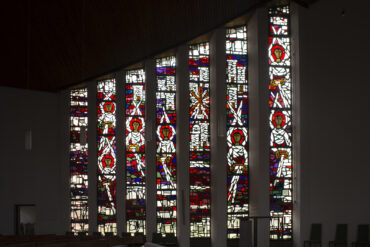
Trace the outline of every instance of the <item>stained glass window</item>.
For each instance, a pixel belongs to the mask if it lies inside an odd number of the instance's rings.
[[[291,70],[290,43],[289,28],[289,6],[269,8],[269,46],[268,50],[269,60],[269,97],[270,115],[269,119],[270,129],[270,213],[273,217],[270,224],[270,239],[288,239],[292,238],[292,168],[292,95]]]
[[[125,107],[126,111],[126,177],[126,208],[127,232],[134,234],[138,232],[145,234],[146,216],[146,210],[145,171],[146,173],[145,164],[145,102],[146,98],[145,81],[145,74],[143,69],[136,70],[131,70],[126,72],[126,103]]]
[[[210,206],[210,197],[211,193],[210,188],[210,91],[209,56],[209,43],[203,43],[189,46],[189,74],[190,80],[189,84],[190,102],[189,116],[190,126],[190,178],[190,237],[195,238],[210,237],[210,219],[211,215]]]
[[[239,238],[240,219],[238,218],[248,216],[248,95],[247,72],[247,34],[245,25],[240,27],[232,28],[226,30],[226,68],[227,98],[226,112],[227,112],[226,120],[227,128],[227,234],[228,238]]]
[[[175,84],[176,62],[175,57],[171,56],[172,57],[161,58],[156,60],[157,89],[156,94],[156,124],[157,128],[156,130],[157,144],[156,157],[157,163],[156,167],[157,195],[157,232],[162,234],[171,233],[176,234],[176,201],[177,197],[176,192],[176,111],[176,82]]]
[[[83,89],[75,89],[70,92],[70,185],[71,207],[71,231],[75,233],[88,231],[88,159],[87,129],[88,123],[87,108],[88,104],[87,93],[87,88]]]
[[[97,176],[97,192],[98,214],[98,231],[104,235],[107,232],[117,233],[116,216],[116,166],[117,162],[116,155],[116,141],[115,137],[116,129],[116,84],[114,79],[108,79],[110,80],[99,81],[97,87],[97,155],[98,159]]]

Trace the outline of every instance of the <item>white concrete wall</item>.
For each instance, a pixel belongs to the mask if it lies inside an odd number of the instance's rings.
[[[60,223],[59,210],[60,205],[58,202],[61,189],[60,184],[59,160],[57,146],[59,134],[59,122],[58,116],[59,112],[58,101],[59,94],[47,93],[1,87],[0,92],[1,103],[0,106],[1,117],[0,126],[1,131],[0,154],[0,166],[1,170],[0,175],[0,234],[15,234],[15,204],[36,204],[36,230],[36,234],[55,233],[60,230],[58,224]],[[25,130],[32,130],[32,151],[25,150]]]
[[[327,245],[328,241],[334,239],[335,227],[337,223],[349,223],[349,241],[353,241],[356,236],[356,230],[357,224],[364,223],[370,224],[370,180],[369,145],[370,133],[368,129],[369,96],[368,94],[370,49],[369,51],[370,25],[368,14],[370,2],[366,1],[321,0],[307,9],[300,8],[300,42],[301,132],[301,184],[302,188],[300,193],[301,203],[301,224],[302,240],[308,239],[311,223],[323,223],[323,244]]]

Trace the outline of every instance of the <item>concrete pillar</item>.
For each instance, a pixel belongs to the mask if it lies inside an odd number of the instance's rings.
[[[309,230],[308,222],[306,220],[307,214],[302,212],[301,205],[308,205],[305,201],[303,204],[301,195],[304,194],[306,199],[307,193],[301,193],[303,188],[306,183],[302,183],[303,166],[301,168],[301,140],[300,136],[301,130],[301,118],[300,114],[301,110],[300,84],[301,72],[301,63],[300,52],[301,48],[300,41],[301,32],[300,23],[300,18],[302,18],[302,12],[304,11],[301,6],[293,2],[291,4],[291,16],[290,20],[291,36],[292,81],[293,97],[292,113],[293,115],[293,185],[293,246],[301,246],[304,239],[304,233],[308,232]]]
[[[116,80],[116,155],[117,159],[116,172],[116,194],[117,212],[116,216],[117,222],[117,234],[120,236],[123,231],[126,231],[126,220],[125,199],[126,195],[125,176],[125,137],[125,128],[126,130],[125,121],[125,71],[121,71],[116,74],[115,78]]]
[[[146,133],[146,229],[147,241],[151,241],[153,231],[156,232],[156,137],[155,132],[156,110],[156,66],[155,59],[149,59],[145,61],[146,92],[146,117],[145,122],[146,130],[145,135]]]
[[[249,178],[250,206],[250,216],[266,216],[270,215],[269,204],[269,110],[268,101],[269,97],[268,84],[268,22],[267,8],[263,7],[256,10],[247,25],[248,40],[249,82],[249,100],[250,104],[249,117],[249,142],[249,170],[250,174]],[[269,219],[261,219],[258,223],[258,246],[265,247],[269,246]]]
[[[70,90],[65,90],[59,93],[59,125],[59,137],[58,148],[60,156],[59,159],[60,163],[59,167],[60,181],[58,184],[59,193],[58,200],[58,222],[60,222],[58,227],[57,234],[65,234],[66,231],[70,231],[71,218],[70,215],[71,202],[70,195]]]
[[[180,247],[189,247],[190,243],[189,239],[190,235],[189,214],[189,171],[189,101],[190,103],[189,94],[189,76],[188,53],[188,45],[183,45],[178,48],[176,54],[176,80],[177,92],[176,96],[177,118],[177,125],[176,129],[177,133],[176,153],[177,161],[177,235]]]
[[[96,99],[97,89],[97,85],[96,81],[93,81],[88,84],[88,194],[89,216],[89,235],[97,231],[97,145],[96,141],[97,125],[97,106]]]
[[[219,28],[214,31],[211,38],[210,43],[210,97],[211,111],[210,115],[211,123],[211,245],[214,247],[222,247],[227,245],[227,176],[226,171],[227,163],[226,156],[227,152],[226,131],[226,83],[225,79],[226,71],[226,56],[225,37],[226,33],[225,28]]]

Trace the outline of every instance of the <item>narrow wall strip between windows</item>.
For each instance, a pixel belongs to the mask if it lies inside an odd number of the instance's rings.
[[[190,238],[210,238],[210,225],[211,213],[210,209],[211,203],[210,197],[211,193],[210,182],[211,177],[210,170],[210,100],[209,47],[209,43],[201,43],[203,44],[191,45],[189,48],[189,74],[190,80],[189,84],[190,96],[189,122],[190,128],[190,183]]]
[[[116,163],[117,165],[116,152],[116,84],[115,79],[111,79],[98,82],[97,87],[97,155],[98,159],[97,176],[97,186],[98,222],[98,231],[104,235],[108,232],[112,232],[115,236],[117,234],[116,213]]]
[[[87,232],[89,228],[88,223],[88,155],[87,132],[88,121],[87,110],[88,103],[87,94],[87,88],[82,89],[75,89],[70,92],[70,179],[71,213],[71,231],[75,233],[82,232]]]
[[[126,131],[126,208],[127,232],[132,234],[137,233],[146,233],[146,192],[145,188],[146,184],[145,173],[146,175],[145,150],[145,104],[146,100],[145,77],[144,69],[139,69],[137,70],[131,70],[126,72],[126,82],[125,91],[126,99],[125,101]]]
[[[273,217],[270,223],[270,239],[291,239],[292,237],[292,171],[293,166],[292,161],[292,93],[291,70],[289,16],[289,6],[269,8],[269,46],[268,50],[269,62],[269,97],[270,115],[269,119],[270,127],[270,215]]]
[[[156,60],[156,79],[157,83],[156,98],[156,143],[157,143],[156,158],[157,204],[157,232],[163,234],[172,233],[176,235],[177,195],[176,186],[177,182],[176,173],[176,91],[176,84],[175,80],[176,72],[176,58],[172,56],[163,58]]]
[[[248,216],[248,158],[248,94],[247,71],[247,32],[245,26],[227,29],[226,38],[226,68],[227,98],[227,114],[226,118],[227,130],[227,219],[227,238],[239,238],[239,234],[240,222],[239,218]]]

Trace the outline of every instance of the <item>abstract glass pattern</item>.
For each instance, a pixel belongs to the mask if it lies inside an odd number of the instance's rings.
[[[189,46],[189,74],[190,80],[189,84],[190,102],[189,116],[190,126],[190,191],[190,238],[197,238],[210,237],[210,218],[211,214],[210,207],[210,197],[211,193],[210,188],[210,86],[209,82],[210,78],[209,69],[209,43],[203,43]]]
[[[87,93],[87,88],[82,89],[75,89],[70,92],[70,185],[71,207],[71,231],[75,233],[88,231],[88,153],[87,134],[88,118],[87,114],[88,112],[87,108],[88,104]]]
[[[126,146],[126,205],[127,232],[134,234],[138,232],[145,234],[146,215],[145,168],[145,101],[146,97],[145,82],[145,74],[143,69],[136,70],[131,70],[126,72],[126,81],[125,92],[126,98],[125,102],[126,130],[125,140]]]
[[[268,50],[269,60],[269,97],[270,115],[269,119],[270,131],[270,214],[272,217],[270,224],[270,239],[292,239],[292,171],[293,166],[292,161],[292,98],[291,67],[289,25],[289,6],[283,7],[275,7],[269,9],[269,46]]]
[[[115,137],[116,129],[116,84],[115,79],[108,79],[97,83],[97,155],[98,159],[97,176],[97,192],[98,214],[98,231],[104,235],[107,232],[111,232],[115,235],[117,234],[116,215],[116,166],[117,162],[116,155],[116,141]]]
[[[248,95],[247,72],[247,34],[245,25],[240,27],[232,28],[226,30],[226,72],[227,94],[226,116],[227,140],[227,232],[228,238],[239,238],[240,217],[248,216]]]
[[[176,202],[177,197],[176,190],[176,103],[176,84],[175,80],[176,72],[176,58],[172,56],[170,57],[162,58],[156,60],[156,79],[157,83],[156,98],[156,140],[157,144],[156,157],[156,165],[157,197],[157,232],[162,234],[171,233],[176,234],[176,211],[177,207]]]

